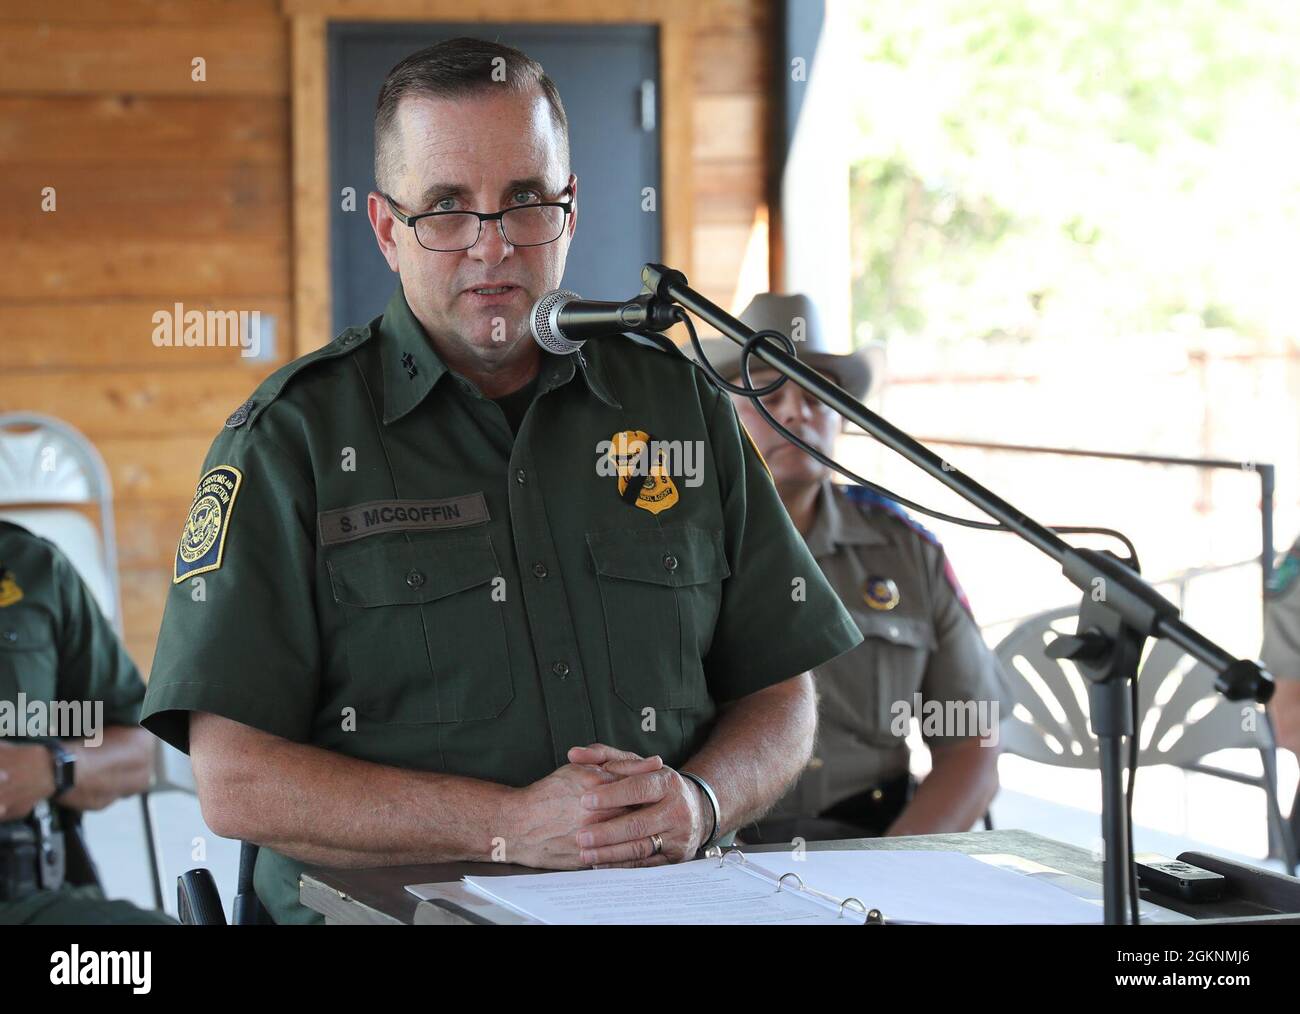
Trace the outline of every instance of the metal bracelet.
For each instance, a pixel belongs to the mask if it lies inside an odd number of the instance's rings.
[[[678,770],[680,775],[690,780],[700,787],[708,800],[712,809],[713,817],[712,829],[708,837],[701,845],[701,849],[706,849],[713,845],[720,836],[720,807],[716,794],[708,783],[699,776],[683,770]]]

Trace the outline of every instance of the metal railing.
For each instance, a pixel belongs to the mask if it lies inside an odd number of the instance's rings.
[[[1263,592],[1273,572],[1275,555],[1274,529],[1275,468],[1272,464],[1249,461],[1100,451],[1044,446],[997,443],[938,437],[919,437],[921,443],[1014,453],[1043,454],[1196,468],[1203,470],[1226,470],[1257,475],[1260,486],[1260,515],[1261,549],[1258,559],[1261,569],[1261,610],[1263,606]],[[1243,565],[1235,562],[1216,568],[1195,568],[1183,573],[1193,577]],[[1177,583],[1179,575],[1156,583]],[[1185,591],[1186,580],[1179,585],[1180,594]]]

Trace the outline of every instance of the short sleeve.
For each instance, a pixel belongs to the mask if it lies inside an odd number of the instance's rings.
[[[861,632],[832,589],[783,506],[765,463],[739,420],[729,398],[718,393],[709,429],[718,473],[724,520],[724,545],[731,576],[723,582],[722,602],[705,668],[711,695],[718,700],[733,700],[808,671],[852,649],[863,641]]]
[[[113,628],[71,562],[60,552],[55,552],[52,561],[53,577],[60,598],[59,654],[57,692],[61,699],[103,702],[103,722],[107,725],[137,725],[145,690],[144,683]]]
[[[982,707],[990,725],[1006,716],[1001,713],[1010,703],[1001,662],[985,642],[943,548],[936,545],[928,555],[929,579],[933,591],[934,629],[937,646],[928,659],[922,683],[923,698],[927,700],[969,702]],[[944,737],[926,736],[927,741],[940,742]],[[996,701],[999,711],[993,715],[990,710]],[[984,722],[978,709],[975,717]]]
[[[144,705],[142,725],[172,745],[188,753],[189,711],[208,711],[292,741],[308,739],[319,686],[319,639],[315,614],[314,492],[301,463],[272,441],[264,429],[245,426],[219,434],[209,453],[189,515],[176,520],[184,525]]]

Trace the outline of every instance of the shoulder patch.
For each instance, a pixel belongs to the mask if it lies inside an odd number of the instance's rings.
[[[1293,546],[1282,560],[1278,562],[1268,580],[1266,587],[1266,598],[1271,600],[1284,597],[1295,585],[1297,579],[1300,575],[1300,556],[1297,547]]]
[[[225,540],[228,532],[233,509],[243,478],[241,471],[230,465],[219,465],[207,471],[201,477],[177,549],[174,565],[173,585],[198,574],[218,570],[222,564]]]
[[[913,530],[927,541],[936,546],[942,545],[936,535],[914,519],[896,502],[858,485],[844,483],[837,485],[849,500],[862,509],[874,508],[883,511]]]
[[[942,551],[942,544],[935,534],[912,518],[899,504],[864,487],[847,484],[837,484],[849,500],[864,510],[874,508],[885,512],[912,530],[923,539],[939,549],[942,553],[944,577],[961,606],[973,617],[973,611],[968,598],[958,579],[946,552]]]
[[[326,345],[285,364],[268,376],[255,390],[252,397],[237,409],[225,422],[228,428],[238,428],[246,423],[253,424],[265,409],[274,402],[293,379],[307,368],[319,362],[335,359],[353,352],[362,347],[373,335],[381,318],[377,318],[366,326],[347,329]]]

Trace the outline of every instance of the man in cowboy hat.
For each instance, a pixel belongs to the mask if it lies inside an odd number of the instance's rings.
[[[859,487],[831,482],[831,471],[771,428],[748,397],[732,395],[737,411],[767,462],[783,502],[823,572],[865,635],[863,644],[814,670],[819,716],[816,747],[799,779],[764,818],[743,828],[739,835],[747,844],[968,830],[985,812],[997,789],[997,722],[1002,683],[1000,665],[984,641],[939,541],[892,502]],[[848,354],[828,353],[814,306],[806,295],[757,295],[739,318],[753,330],[772,329],[794,338],[797,356],[860,400],[869,389],[872,373],[866,349]],[[790,381],[761,401],[776,420],[823,453],[832,456],[840,418]],[[918,787],[909,772],[909,751],[904,739],[914,716],[932,753],[932,771]],[[703,341],[705,354],[723,378],[740,383],[739,345],[721,338]],[[754,387],[765,386],[780,375],[756,357],[749,362]],[[987,721],[945,721],[979,714]]]

